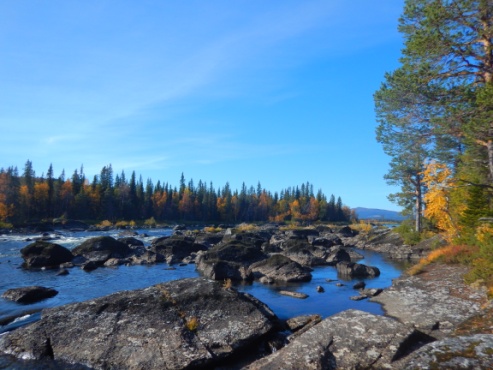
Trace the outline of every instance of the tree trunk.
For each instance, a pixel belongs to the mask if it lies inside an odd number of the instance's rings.
[[[488,158],[489,178],[490,183],[493,183],[493,139],[489,139],[486,146],[487,148]]]
[[[422,217],[422,198],[421,183],[421,179],[419,173],[416,177],[416,182],[415,186],[416,186],[415,192],[416,196],[415,205],[415,231],[420,233],[421,231]]]

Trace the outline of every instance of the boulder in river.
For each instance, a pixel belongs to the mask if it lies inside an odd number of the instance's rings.
[[[219,361],[243,354],[254,344],[259,342],[274,328],[277,318],[268,307],[250,295],[230,289],[224,289],[220,283],[200,278],[173,281],[134,291],[123,291],[97,299],[44,310],[40,321],[0,336],[0,351],[20,358],[36,360],[52,359],[99,369],[177,369],[211,367]]]
[[[144,243],[140,240],[136,238],[133,236],[124,236],[126,237],[121,237],[117,239],[119,241],[129,246],[134,248],[139,247],[143,247],[144,245]]]
[[[18,303],[27,304],[35,303],[45,299],[53,297],[57,295],[58,291],[54,289],[38,286],[28,286],[30,287],[25,287],[9,289],[2,294],[2,298],[10,300]]]
[[[338,246],[338,247],[333,248],[330,252],[330,253],[326,259],[327,264],[333,266],[337,265],[340,262],[351,262],[351,258],[349,253],[343,248]]]
[[[289,258],[294,261],[295,261],[304,266],[310,266],[325,265],[328,253],[324,248],[320,248],[312,246],[307,240],[301,239],[287,239],[284,243],[284,249],[281,253]]]
[[[227,279],[238,280],[249,280],[253,279],[252,273],[249,269],[249,266],[256,262],[266,259],[267,257],[259,248],[239,241],[234,240],[223,244],[217,245],[205,252],[198,252],[196,258],[196,269],[209,278],[216,280],[223,280]]]
[[[137,255],[131,257],[130,260],[131,264],[138,265],[161,263],[165,262],[165,258],[163,254],[153,252],[152,250],[146,250],[144,253]]]
[[[168,264],[172,264],[179,263],[185,258],[196,252],[205,250],[208,248],[203,245],[195,243],[194,239],[186,236],[178,235],[174,235],[170,237],[163,239],[158,242],[152,244],[151,249],[154,253],[160,254],[164,256]]]
[[[265,260],[257,262],[251,265],[250,269],[257,280],[265,276],[266,277],[273,280],[287,282],[306,282],[311,280],[312,276],[309,268],[305,267],[283,255],[276,254]]]
[[[24,261],[23,267],[28,268],[40,268],[44,267],[51,268],[58,268],[60,264],[70,262],[74,257],[70,250],[57,244],[43,241],[37,241],[32,243],[21,249],[21,254]]]
[[[304,299],[308,298],[308,295],[304,293],[291,291],[284,290],[280,290],[279,293],[279,294],[295,298]]]
[[[313,239],[311,243],[314,246],[320,246],[325,248],[329,248],[338,245],[342,245],[342,241],[341,240],[337,235],[333,234],[324,234],[324,235]]]
[[[73,255],[75,256],[79,255],[84,257],[88,260],[100,265],[104,264],[109,258],[123,258],[132,254],[132,250],[128,245],[117,240],[109,236],[101,236],[88,239],[72,250]]]
[[[367,266],[367,265],[350,262],[340,262],[336,265],[338,274],[344,277],[376,277],[380,275],[380,270],[376,267]]]

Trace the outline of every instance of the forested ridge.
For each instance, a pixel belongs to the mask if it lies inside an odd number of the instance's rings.
[[[428,263],[437,258],[470,264],[473,268],[468,277],[469,281],[481,281],[489,286],[493,296],[493,0],[407,0],[398,26],[405,42],[399,68],[386,74],[384,83],[374,96],[378,123],[376,135],[384,150],[391,157],[390,168],[386,178],[390,184],[401,186],[401,191],[390,195],[390,199],[403,207],[407,213],[414,216],[413,231],[402,226],[401,231],[405,231],[417,241],[430,232],[440,232],[448,242],[447,247],[432,254],[423,264]]]
[[[128,179],[124,171],[114,176],[111,164],[102,168],[101,172],[89,181],[84,173],[83,167],[73,172],[72,176],[66,178],[64,171],[56,178],[51,164],[45,175],[36,176],[32,162],[28,159],[20,175],[17,167],[0,168],[0,223],[17,225],[59,218],[98,221],[107,220],[112,222],[123,221],[149,221],[231,222],[284,221],[349,221],[351,213],[350,209],[343,205],[341,198],[332,195],[328,198],[319,190],[315,195],[311,183],[302,184],[273,194],[265,189],[258,182],[257,187],[242,185],[241,190],[233,190],[228,183],[216,190],[212,183],[186,181],[183,173],[177,186],[159,180],[155,185],[150,178],[144,183],[141,176],[137,177],[134,170]]]

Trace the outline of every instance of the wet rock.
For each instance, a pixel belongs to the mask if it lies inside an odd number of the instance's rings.
[[[273,280],[287,282],[306,282],[311,280],[312,276],[310,270],[296,262],[283,255],[278,254],[272,256],[265,260],[257,262],[251,265],[249,269],[253,274],[254,278],[259,279],[263,277],[266,277]]]
[[[360,295],[361,295],[368,298],[375,297],[382,293],[383,291],[383,289],[379,288],[373,288],[371,289],[363,289],[359,291]]]
[[[302,315],[286,320],[286,325],[292,332],[296,332],[305,331],[310,328],[317,324],[322,320],[320,315]]]
[[[117,239],[118,241],[123,243],[133,248],[138,247],[143,247],[144,245],[144,243],[140,240],[132,236],[125,236],[127,237],[122,237]]]
[[[325,265],[328,252],[322,249],[311,246],[307,240],[299,239],[288,239],[284,244],[284,250],[280,253],[303,266],[310,266]]]
[[[151,250],[156,253],[164,256],[168,264],[172,264],[179,263],[185,258],[196,252],[201,251],[207,250],[207,247],[203,245],[195,243],[195,239],[190,237],[179,235],[173,235],[172,237],[163,239],[163,240],[157,242],[153,242],[151,246]]]
[[[61,228],[66,229],[73,231],[84,231],[88,229],[89,225],[81,221],[73,220],[66,220],[56,219],[54,220],[53,221],[53,226],[57,228]]]
[[[194,264],[195,262],[196,253],[193,253],[192,255],[185,257],[182,261],[182,263],[186,265],[187,264]]]
[[[58,291],[54,289],[38,286],[30,286],[28,287],[14,288],[6,291],[2,294],[2,298],[13,301],[18,303],[27,304],[35,303],[45,299],[53,297],[57,295]]]
[[[195,243],[203,245],[209,248],[210,248],[219,243],[223,240],[224,232],[219,232],[217,233],[200,233],[196,235]]]
[[[279,293],[279,294],[291,297],[300,299],[304,299],[308,298],[308,295],[303,293],[297,292],[288,291],[284,290],[280,290]]]
[[[275,282],[275,280],[266,276],[263,276],[259,279],[260,283],[267,285],[276,283]]]
[[[178,224],[180,225],[177,225],[173,227],[173,231],[183,231],[187,230],[187,229],[186,225],[182,224]]]
[[[57,244],[48,242],[37,241],[21,249],[21,255],[24,260],[23,267],[28,268],[39,268],[43,267],[50,268],[58,268],[59,265],[71,261],[74,257],[72,253],[66,248]]]
[[[216,280],[223,280],[227,279],[238,280],[252,280],[253,276],[249,266],[256,262],[268,258],[258,247],[252,246],[239,241],[234,240],[225,244],[221,244],[214,247],[205,252],[198,252],[196,258],[196,269],[202,273],[206,277]]]
[[[366,287],[366,283],[363,281],[359,281],[359,282],[353,285],[353,289],[364,289]]]
[[[244,244],[256,247],[260,249],[264,244],[268,242],[271,237],[271,233],[264,231],[251,232],[241,231],[243,232],[234,233],[224,236],[222,241],[225,245],[230,242],[240,242]]]
[[[326,263],[329,265],[334,266],[338,264],[336,263],[343,262],[351,262],[351,258],[348,252],[344,249],[340,247],[336,247],[335,249],[331,250],[329,255],[326,259]]]
[[[361,295],[357,296],[350,296],[350,300],[357,301],[363,300],[368,298],[368,297]]]
[[[220,283],[200,278],[174,281],[135,291],[124,291],[93,300],[44,310],[40,321],[6,334],[0,337],[0,351],[18,357],[36,360],[62,360],[74,364],[80,364],[99,369],[174,369],[212,367],[218,361],[233,358],[247,351],[250,346],[262,340],[273,329],[276,318],[269,308],[251,296],[231,289],[223,289]]]
[[[60,269],[65,269],[72,268],[76,265],[72,262],[66,262],[59,265]]]
[[[170,238],[170,236],[166,235],[168,236],[161,236],[156,238],[152,240],[151,247],[154,245],[156,245],[160,243],[166,239]]]
[[[87,261],[81,265],[81,269],[87,272],[93,271],[97,269],[100,265],[94,261]]]
[[[69,274],[69,271],[67,269],[63,268],[59,270],[56,275],[59,276],[64,276]]]
[[[114,267],[122,265],[129,263],[130,260],[129,259],[113,258],[109,258],[104,264],[105,267]]]
[[[314,238],[311,243],[314,246],[320,246],[326,248],[330,248],[334,246],[342,245],[342,241],[341,240],[337,235],[333,234],[324,234],[324,235],[317,238]]]
[[[336,265],[338,274],[339,274],[345,277],[375,277],[380,275],[380,270],[376,267],[367,266],[363,264],[361,264],[350,262],[341,262]]]
[[[347,253],[348,253],[350,257],[352,262],[363,259],[364,257],[363,255],[359,253],[352,249],[345,249]]]
[[[127,245],[109,236],[102,236],[88,239],[71,251],[76,256],[81,255],[88,260],[100,265],[104,264],[109,258],[123,258],[131,255],[132,249]]]
[[[284,234],[273,234],[269,241],[269,247],[268,252],[275,253],[282,251],[284,242],[288,239],[287,238]]]
[[[138,235],[138,232],[134,230],[128,229],[125,228],[127,227],[118,227],[118,229],[122,229],[124,231],[119,232],[118,236],[121,237],[117,240],[120,240],[120,238],[127,238],[134,237]]]
[[[159,253],[156,253],[150,250],[146,250],[143,254],[132,256],[130,259],[131,264],[136,265],[141,265],[150,264],[161,263],[165,262],[165,256]]]
[[[326,292],[325,291],[325,289],[321,286],[320,285],[316,287],[316,291],[320,293]]]

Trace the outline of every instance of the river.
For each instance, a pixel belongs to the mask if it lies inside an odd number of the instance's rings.
[[[99,268],[88,273],[77,267],[69,270],[69,275],[57,276],[57,270],[33,271],[22,269],[21,249],[32,242],[26,239],[33,239],[41,235],[0,235],[0,294],[11,288],[38,285],[56,289],[60,293],[52,298],[30,305],[19,304],[0,298],[0,334],[39,319],[41,309],[90,299],[110,294],[117,291],[142,288],[165,281],[200,276],[193,264],[182,266],[174,265],[172,269],[166,264],[127,266],[120,266],[116,268]],[[380,268],[381,274],[378,278],[367,279],[340,280],[334,267],[327,266],[316,267],[312,273],[313,278],[309,283],[266,285],[256,282],[249,284],[237,284],[236,289],[249,293],[268,305],[280,318],[284,319],[304,314],[317,314],[326,317],[350,308],[358,309],[376,314],[384,314],[381,306],[368,300],[354,301],[348,298],[359,294],[352,287],[357,281],[364,280],[368,288],[384,288],[391,285],[392,280],[401,275],[403,265],[389,260],[375,252],[356,250],[365,258],[357,262]],[[70,249],[80,244],[86,239],[97,236],[106,235],[118,238],[119,230],[104,232],[72,232],[62,231],[57,233],[54,242]],[[171,229],[136,230],[137,238],[143,241],[146,246],[150,244],[154,238],[172,234]],[[305,299],[298,299],[278,294],[279,289],[301,292],[310,295]],[[318,285],[322,286],[326,292],[319,293],[315,290]]]

